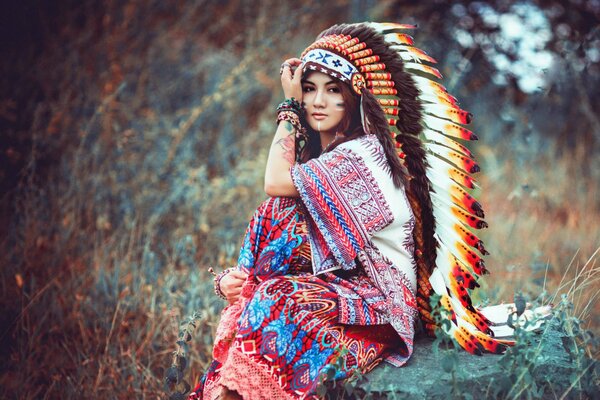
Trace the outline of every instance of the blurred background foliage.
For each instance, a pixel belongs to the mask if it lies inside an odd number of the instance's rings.
[[[575,304],[575,311],[592,331],[599,333],[598,249],[600,245],[600,58],[600,0],[570,0],[406,1],[340,0],[316,2],[243,1],[73,0],[53,1],[27,0],[3,5],[0,15],[0,255],[1,271],[0,396],[4,398],[155,398],[161,395],[163,371],[169,365],[181,318],[199,309],[206,316],[197,329],[191,365],[193,382],[209,362],[213,330],[223,303],[213,295],[209,265],[218,269],[233,265],[251,211],[263,200],[262,175],[274,127],[275,107],[282,98],[277,69],[284,58],[297,55],[322,30],[335,23],[369,20],[416,23],[415,44],[437,59],[446,85],[476,117],[471,126],[481,139],[471,146],[483,168],[479,180],[490,227],[485,233],[490,275],[480,297],[494,302],[511,300],[515,290],[536,295],[546,289],[549,298],[567,290]]]

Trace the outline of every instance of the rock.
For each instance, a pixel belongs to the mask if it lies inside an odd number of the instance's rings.
[[[512,382],[505,382],[509,374],[501,366],[502,355],[486,354],[482,356],[475,356],[461,350],[456,351],[442,348],[436,353],[432,338],[418,337],[415,342],[413,355],[406,366],[398,369],[384,362],[366,376],[367,382],[356,385],[372,396],[383,395],[387,398],[403,399],[448,398],[452,397],[452,385],[456,385],[454,393],[460,392],[461,396],[470,394],[474,399],[493,398],[495,385],[502,384],[509,388]],[[539,378],[544,382],[551,382],[547,389],[559,394],[564,393],[569,387],[570,383],[568,371],[576,370],[562,344],[563,334],[551,327],[542,333],[534,334],[530,345],[541,351],[534,353],[535,365],[527,366],[536,382]],[[451,373],[444,371],[441,359],[455,357],[454,380]],[[543,341],[543,352],[541,346],[537,346]]]

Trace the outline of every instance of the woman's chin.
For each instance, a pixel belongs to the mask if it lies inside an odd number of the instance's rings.
[[[330,124],[323,123],[322,121],[312,120],[308,120],[307,122],[310,127],[315,131],[324,134],[328,134],[329,132],[333,132],[333,127],[330,126]]]

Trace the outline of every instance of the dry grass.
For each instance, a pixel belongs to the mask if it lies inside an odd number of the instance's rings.
[[[492,254],[487,258],[492,274],[487,280],[489,295],[496,301],[510,301],[515,291],[524,291],[534,297],[544,291],[548,292],[548,301],[553,301],[559,295],[566,294],[575,306],[575,312],[596,333],[600,332],[600,303],[597,299],[599,289],[600,205],[600,159],[586,156],[583,147],[570,151],[559,152],[552,148],[540,153],[530,152],[530,157],[524,160],[517,157],[509,142],[493,148],[486,146],[475,147],[484,163],[485,173],[480,185],[484,188],[483,198],[491,228],[485,235]]]

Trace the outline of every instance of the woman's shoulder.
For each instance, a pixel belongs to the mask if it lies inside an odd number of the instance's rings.
[[[375,135],[367,134],[368,135],[363,135],[356,138],[352,140],[342,143],[337,147],[346,148],[352,150],[358,150],[378,148],[382,148],[381,144]]]
[[[372,146],[379,143],[379,141],[375,135],[362,135],[358,137],[348,141],[341,144],[340,145],[339,147],[355,147]]]
[[[372,135],[364,135],[339,145],[335,150],[339,149],[352,157],[359,157],[363,159],[373,159],[378,160],[385,159],[385,153],[383,147],[375,135]]]

